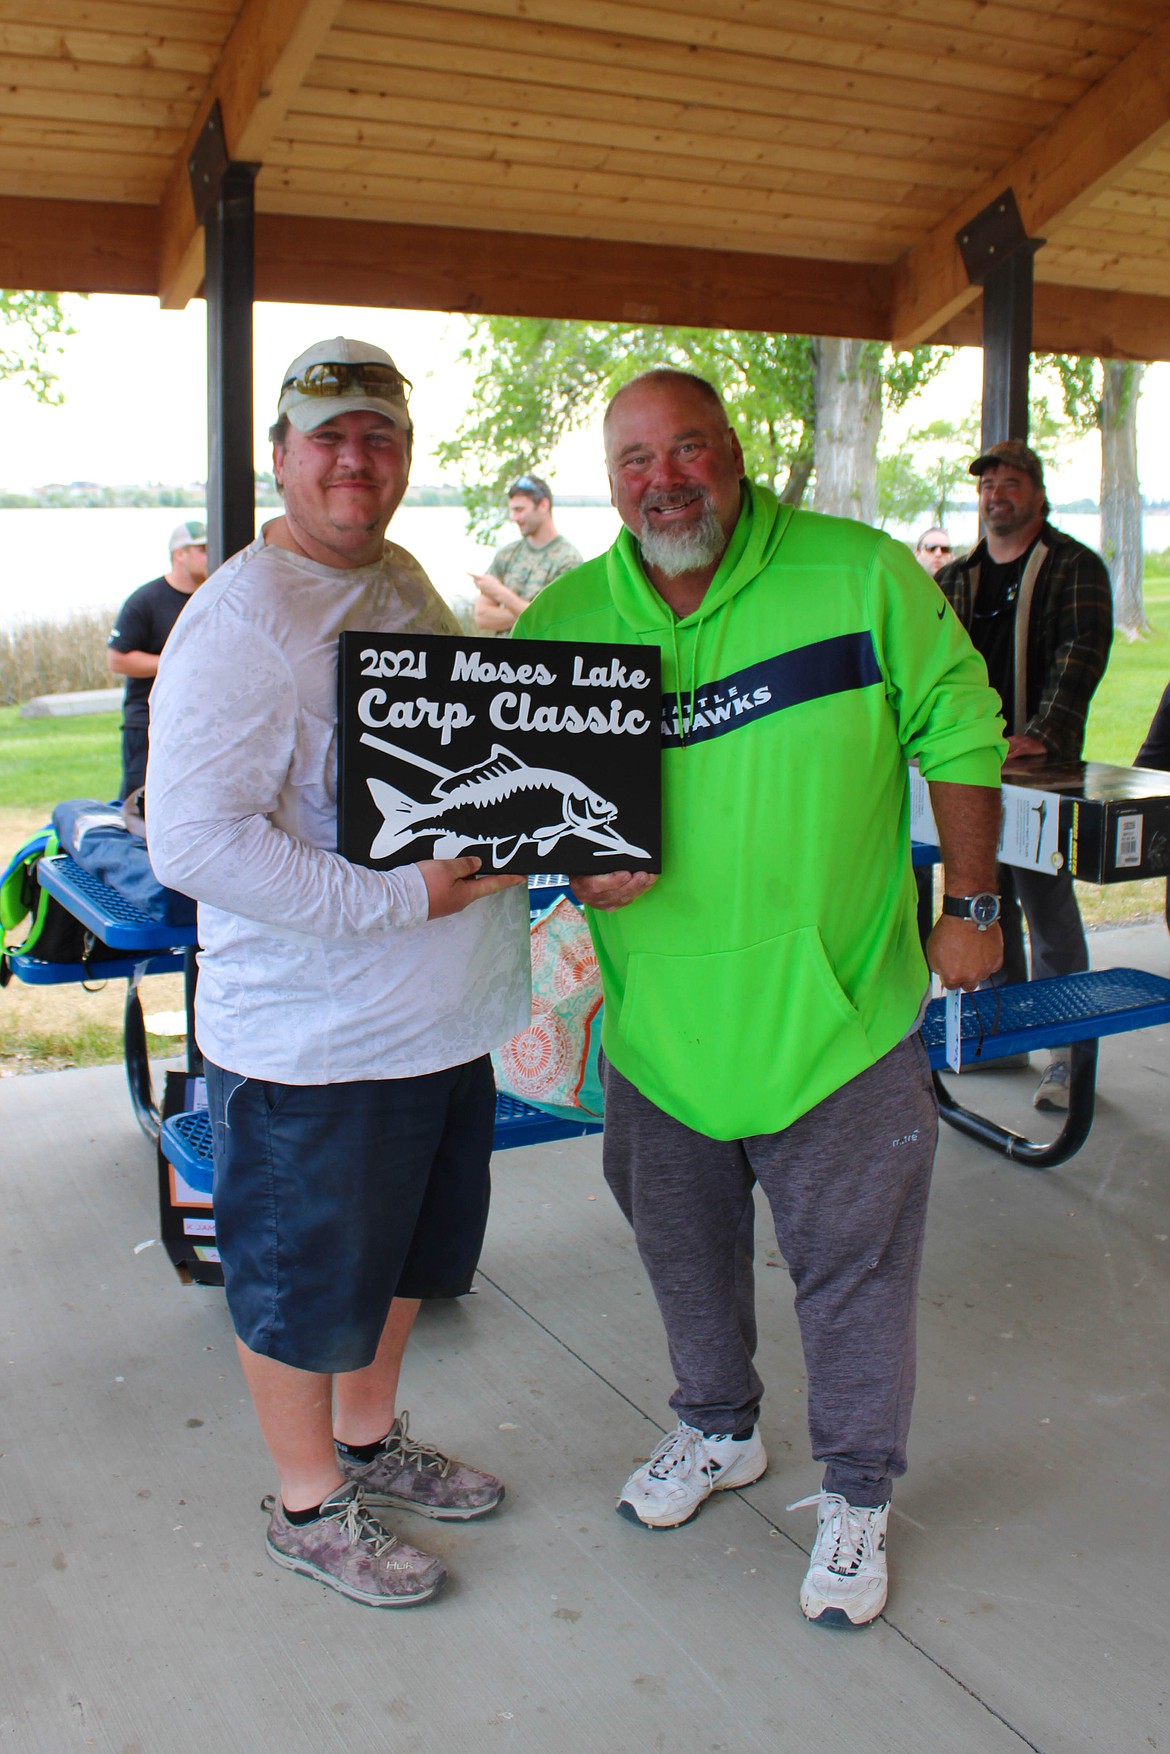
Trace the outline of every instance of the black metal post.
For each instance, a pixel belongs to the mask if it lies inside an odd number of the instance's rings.
[[[983,337],[984,359],[981,450],[1008,438],[1027,439],[1029,426],[1029,381],[1033,304],[1033,257],[1045,240],[1028,237],[1012,189],[1006,190],[959,232],[956,239],[971,281],[983,287]]]
[[[209,567],[213,569],[252,540],[255,524],[253,417],[254,184],[259,165],[229,161],[218,104],[211,111],[188,165],[193,199],[205,236],[205,291],[208,331],[208,470],[207,491]]]
[[[1029,382],[1033,305],[1033,253],[1021,252],[995,269],[985,281],[983,291],[983,342],[984,358],[981,433],[981,449],[1009,438],[1027,439],[1029,430]]]

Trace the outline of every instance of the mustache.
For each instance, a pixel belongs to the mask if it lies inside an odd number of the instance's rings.
[[[678,507],[695,503],[701,503],[708,509],[713,509],[709,495],[701,488],[684,488],[671,491],[652,492],[643,497],[640,509],[644,512],[654,510],[674,509]]]

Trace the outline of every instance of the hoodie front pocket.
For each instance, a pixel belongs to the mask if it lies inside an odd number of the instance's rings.
[[[618,1019],[619,1055],[640,1089],[653,1101],[693,1129],[724,1140],[780,1130],[870,1065],[874,1058],[862,1020],[835,976],[816,927],[808,926],[739,950],[695,956],[642,952],[630,956],[624,1002]]]

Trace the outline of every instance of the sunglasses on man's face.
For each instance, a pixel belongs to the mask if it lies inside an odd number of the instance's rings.
[[[924,552],[930,554],[936,554],[949,555],[953,553],[953,548],[949,545],[941,545],[943,544],[932,545],[928,544],[924,546]]]
[[[301,376],[288,379],[282,386],[282,395],[291,388],[303,395],[314,397],[329,397],[354,393],[384,399],[392,398],[407,401],[413,385],[393,367],[376,362],[349,364],[337,362],[322,362],[308,367]]]

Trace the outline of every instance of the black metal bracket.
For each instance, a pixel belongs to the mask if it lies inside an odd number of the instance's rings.
[[[218,198],[224,174],[230,161],[224,133],[221,109],[217,98],[213,103],[188,160],[188,172],[191,195],[198,223],[204,226],[210,208]]]
[[[956,241],[971,283],[984,286],[996,270],[1022,253],[1033,255],[1047,240],[1028,236],[1013,191],[1010,186],[956,233]]]

